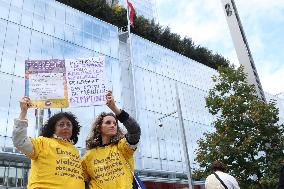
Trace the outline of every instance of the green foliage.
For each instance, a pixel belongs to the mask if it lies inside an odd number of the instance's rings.
[[[182,39],[178,34],[171,32],[169,27],[164,28],[152,20],[151,21],[147,19],[142,16],[138,16],[134,15],[134,28],[132,28],[132,33],[136,34],[155,43],[172,50],[185,56],[201,63],[214,69],[218,69],[218,66],[229,66],[229,61],[220,55],[212,53],[213,52],[201,46],[197,46],[193,43],[191,38],[186,37]],[[127,26],[127,12],[124,8],[119,5],[115,5],[110,7],[106,4],[105,0],[56,0],[59,2],[63,3],[76,9],[91,15],[102,20],[112,24],[120,28]]]
[[[254,87],[246,82],[246,75],[242,66],[237,69],[231,66],[225,68],[220,66],[219,71],[219,75],[212,78],[215,83],[214,88],[209,91],[209,95],[206,99],[206,106],[211,114],[217,116],[214,125],[216,131],[212,133],[205,133],[203,138],[198,141],[197,160],[201,168],[195,172],[195,176],[205,178],[210,172],[210,164],[215,160],[220,160],[226,164],[230,173],[238,178],[241,188],[246,188],[251,189],[255,188],[259,189],[263,188],[275,188],[278,177],[279,162],[283,157],[284,142],[283,138],[284,130],[284,126],[277,124],[278,120],[278,111],[273,100],[267,103],[260,100],[256,95]]]

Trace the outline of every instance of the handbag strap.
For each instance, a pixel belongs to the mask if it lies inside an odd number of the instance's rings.
[[[225,189],[229,189],[228,188],[225,184],[215,172],[213,173],[215,176],[221,183],[224,187]]]
[[[140,184],[136,178],[135,174],[132,170],[131,166],[130,165],[124,156],[122,157],[124,158],[127,165],[129,169],[132,174],[135,181],[137,183],[138,189],[142,189],[141,185]]]

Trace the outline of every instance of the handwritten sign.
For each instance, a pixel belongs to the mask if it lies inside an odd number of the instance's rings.
[[[34,108],[61,108],[68,107],[67,87],[65,73],[65,64],[64,60],[53,59],[51,60],[25,60],[25,95],[30,97]]]
[[[69,106],[72,107],[99,105],[105,104],[105,94],[106,90],[105,81],[105,57],[93,57],[95,58],[81,59],[71,59],[65,60],[66,72],[67,86],[68,90]]]

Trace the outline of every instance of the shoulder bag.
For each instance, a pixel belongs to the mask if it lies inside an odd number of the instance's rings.
[[[213,173],[215,176],[221,183],[224,187],[225,189],[229,189],[228,188],[225,184],[215,172]]]

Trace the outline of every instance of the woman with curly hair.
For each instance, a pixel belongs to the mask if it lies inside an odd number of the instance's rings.
[[[115,113],[106,113],[104,112],[98,115],[92,126],[90,134],[86,142],[87,152],[84,156],[82,162],[82,166],[88,181],[88,185],[90,189],[131,189],[132,187],[134,166],[134,160],[133,156],[140,138],[141,132],[139,125],[128,113],[123,110],[120,110],[116,105],[112,95],[112,91],[108,91],[106,95],[106,105]],[[127,134],[124,134],[118,124],[118,120],[124,125],[127,130]]]
[[[46,123],[41,129],[40,137],[32,138],[27,137],[28,120],[26,118],[28,108],[32,106],[31,101],[28,97],[23,97],[20,103],[21,112],[19,118],[14,120],[14,126],[12,138],[15,147],[31,159],[31,168],[28,181],[28,188],[31,189],[39,188],[60,189],[66,188],[73,189],[84,188],[84,179],[79,151],[74,146],[77,142],[81,126],[79,124],[76,117],[72,113],[62,112],[56,114],[49,118]]]

